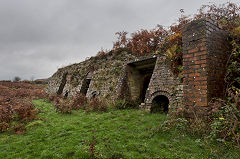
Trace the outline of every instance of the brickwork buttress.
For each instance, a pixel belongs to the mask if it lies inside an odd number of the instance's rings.
[[[222,31],[220,27],[212,21],[208,19],[199,19],[185,25],[183,29],[183,63],[184,85],[184,104],[191,107],[198,106],[203,108],[207,107],[210,100],[214,97],[222,97],[224,88],[224,81],[225,67],[227,59],[227,55],[225,49],[226,38],[226,34]]]

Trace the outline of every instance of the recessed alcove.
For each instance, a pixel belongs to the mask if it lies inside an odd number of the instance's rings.
[[[67,77],[68,73],[67,72],[63,74],[61,82],[57,92],[58,95],[61,95],[63,92],[63,90],[65,86],[67,81]]]
[[[153,98],[155,99],[152,100],[151,113],[168,113],[169,107],[169,101],[168,97],[167,97],[163,95],[159,95]]]
[[[85,78],[82,83],[81,90],[80,88],[80,93],[81,93],[86,96],[87,92],[88,91],[91,80],[90,78]]]
[[[149,86],[150,81],[153,73],[156,62],[156,57],[152,57],[154,58],[150,58],[133,62],[129,63],[128,66],[128,86],[130,91],[131,97],[132,100],[135,101],[139,101],[137,102],[142,103],[144,102],[146,93]]]

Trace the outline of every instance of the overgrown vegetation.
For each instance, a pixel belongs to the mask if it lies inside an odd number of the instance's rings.
[[[115,34],[119,37],[117,37],[117,41],[113,44],[113,51],[117,51],[124,48],[129,51],[129,53],[133,54],[137,56],[147,56],[153,54],[163,54],[169,58],[169,59],[172,63],[172,70],[175,74],[179,74],[181,70],[182,60],[182,39],[181,26],[185,24],[190,21],[190,20],[185,17],[181,17],[183,18],[180,18],[177,25],[172,25],[169,29],[165,29],[163,26],[159,25],[154,29],[150,30],[143,29],[138,31],[131,34],[129,38],[127,38],[127,32],[123,31],[124,32],[118,32]]]
[[[198,134],[205,138],[219,141],[225,143],[230,141],[234,146],[236,144],[240,147],[240,93],[240,56],[240,38],[239,34],[240,24],[240,7],[235,4],[231,3],[227,3],[219,6],[214,5],[205,5],[200,8],[199,13],[195,15],[193,19],[196,19],[205,17],[210,18],[217,21],[223,28],[225,30],[229,32],[230,46],[228,52],[230,53],[226,68],[225,82],[226,82],[225,98],[221,99],[214,99],[210,102],[207,110],[203,110],[203,113],[201,113],[201,108],[197,107],[193,108],[189,108],[185,106],[178,109],[178,111],[173,114],[172,120],[170,123],[175,123],[175,120],[179,120],[182,119],[187,122],[186,126],[186,130],[193,134]]]
[[[35,100],[34,104],[36,108],[41,110],[38,115],[43,120],[34,120],[26,125],[27,131],[24,135],[19,135],[4,133],[0,134],[0,158],[88,158],[173,158],[213,158],[238,159],[240,154],[239,149],[230,148],[225,145],[203,140],[196,136],[192,136],[182,131],[181,125],[175,128],[167,129],[159,132],[159,124],[164,125],[168,116],[161,114],[153,114],[139,110],[133,109],[119,110],[113,109],[103,113],[93,112],[86,113],[84,110],[72,111],[72,115],[57,113],[53,105],[43,100]],[[185,125],[183,120],[182,125]]]
[[[238,144],[240,146],[239,142],[240,138],[240,106],[239,102],[240,98],[240,7],[236,4],[229,2],[218,6],[214,4],[207,5],[203,5],[196,14],[192,15],[186,16],[183,9],[180,10],[181,15],[176,24],[171,25],[169,28],[165,28],[159,25],[154,29],[150,30],[143,29],[137,31],[127,36],[129,34],[125,31],[116,33],[118,41],[114,42],[112,50],[117,51],[123,49],[127,50],[128,52],[137,56],[145,56],[153,54],[163,54],[172,62],[172,71],[177,75],[181,77],[182,65],[182,34],[181,29],[183,25],[197,19],[204,18],[208,18],[217,22],[224,30],[228,32],[230,41],[229,46],[229,57],[226,68],[227,71],[225,77],[226,87],[224,99],[214,99],[209,105],[209,109],[202,112],[200,108],[188,108],[184,106],[180,108],[176,112],[172,114],[172,120],[183,118],[187,119],[190,132],[195,134],[198,133],[205,137],[211,137],[217,139],[220,141],[231,141]],[[124,102],[116,103],[116,106],[121,108],[126,106]],[[101,55],[107,54],[107,52],[101,51]]]
[[[240,148],[240,38],[238,30],[239,26],[232,31],[232,36],[233,40],[231,42],[232,48],[231,53],[229,57],[227,67],[227,71],[225,76],[226,88],[226,99],[214,99],[210,104],[211,110],[209,113],[209,119],[208,117],[210,128],[210,136],[218,140],[223,142],[230,141],[234,144],[237,144]],[[238,22],[240,26],[240,21],[238,21]]]
[[[56,107],[56,111],[62,113],[70,113],[74,110],[79,110],[81,109],[87,111],[85,112],[94,111],[101,112],[105,112],[109,109],[108,108],[106,100],[97,98],[97,97],[87,100],[86,96],[85,96],[79,92],[77,92],[72,98],[68,98],[68,99],[65,98],[60,95],[50,95],[48,99],[53,102],[54,106]]]
[[[128,108],[134,108],[137,104],[124,100],[116,101],[112,103],[103,99],[93,98],[89,100],[79,92],[74,97],[67,99],[58,95],[47,96],[43,87],[19,82],[0,82],[0,132],[9,132],[13,131],[17,134],[24,134],[28,128],[30,131],[23,136],[10,136],[6,133],[0,134],[0,156],[2,158],[15,158],[21,156],[26,157],[38,157],[49,158],[53,157],[64,158],[73,157],[125,158],[155,158],[159,157],[180,158],[188,158],[192,157],[197,158],[240,158],[239,154],[239,150],[234,149],[234,144],[240,146],[240,13],[240,7],[232,3],[228,3],[220,6],[212,5],[202,6],[197,14],[193,16],[183,16],[184,11],[180,10],[182,14],[177,23],[166,29],[160,25],[151,30],[141,30],[133,33],[127,38],[127,32],[119,32],[115,34],[119,37],[110,52],[100,51],[97,55],[105,58],[106,54],[119,53],[124,50],[137,56],[145,56],[151,54],[164,54],[172,63],[172,69],[175,74],[181,75],[182,63],[182,36],[181,29],[183,25],[193,20],[200,18],[210,18],[218,21],[223,28],[229,32],[230,46],[228,64],[227,62],[225,79],[226,84],[225,99],[213,99],[209,104],[209,109],[204,111],[208,113],[203,115],[198,107],[188,108],[184,106],[179,108],[168,117],[158,114],[152,114],[136,110],[128,110]],[[35,100],[36,109],[31,100],[41,98],[48,98],[56,108],[54,109],[51,104],[41,100]],[[229,152],[229,144],[233,147],[232,152]],[[113,106],[117,109],[109,109],[109,105]],[[187,145],[194,145],[192,148]],[[30,137],[33,141],[28,141]],[[13,141],[18,139],[18,143]],[[23,144],[28,146],[23,148]],[[38,151],[40,149],[45,151]]]
[[[167,28],[160,25],[156,26],[156,28],[150,30],[142,29],[130,34],[128,37],[128,32],[124,31],[116,33],[117,39],[114,43],[111,51],[106,50],[106,51],[102,50],[98,52],[97,56],[104,56],[109,53],[116,52],[123,49],[134,55],[139,56],[147,56],[153,54],[162,54],[168,57],[172,64],[172,71],[177,75],[181,76],[182,66],[182,30],[183,25],[190,22],[190,21],[202,18],[208,18],[216,21],[222,26],[224,30],[231,32],[239,26],[239,6],[233,3],[228,3],[217,6],[215,4],[209,5],[203,5],[196,14],[187,16],[188,15],[184,15],[184,9],[180,9],[181,15],[177,22],[173,24]]]
[[[6,131],[10,128],[12,123],[15,122],[13,125],[15,133],[24,133],[25,131],[25,126],[28,122],[33,120],[37,117],[36,115],[38,111],[34,106],[31,101],[33,99],[46,98],[47,96],[43,88],[43,86],[38,86],[24,83],[20,82],[0,82],[0,132],[2,132]]]
[[[226,88],[226,99],[217,99],[209,105],[215,110],[211,112],[210,121],[211,130],[210,135],[222,142],[231,141],[236,144],[240,147],[240,19],[238,14],[237,20],[235,20],[233,24],[238,24],[238,26],[232,27],[231,34],[232,41],[231,42],[232,47],[231,53],[228,60],[227,67],[227,71],[225,76]],[[236,13],[231,13],[236,16]],[[239,14],[239,8],[238,11]]]
[[[131,101],[124,99],[120,99],[115,101],[114,102],[114,108],[122,110],[125,109],[133,109],[136,108],[134,109],[138,108],[139,104],[138,102]]]

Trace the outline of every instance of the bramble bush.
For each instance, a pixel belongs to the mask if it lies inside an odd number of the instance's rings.
[[[34,104],[33,106],[32,102],[28,101],[23,101],[19,100],[14,104],[16,104],[13,109],[13,111],[16,115],[16,119],[19,121],[24,122],[28,122],[34,120],[36,118],[37,110],[34,109]]]
[[[205,115],[198,114],[199,109],[191,109],[184,107],[178,112],[174,114],[177,116],[186,117],[186,113],[194,115],[188,119],[191,132],[201,132],[202,135],[208,138],[224,142],[228,141],[234,144],[236,144],[240,147],[240,96],[240,32],[240,7],[235,4],[231,3],[227,3],[219,6],[213,5],[205,5],[199,9],[199,14],[195,15],[195,19],[205,17],[217,20],[222,27],[229,32],[229,39],[231,39],[230,46],[228,51],[230,54],[227,62],[225,78],[226,87],[225,94],[225,98],[221,99],[213,99],[209,104],[209,108],[205,111]],[[205,131],[200,131],[204,129]]]
[[[102,50],[98,52],[97,56],[104,56],[109,53],[115,52],[119,52],[119,50],[124,50],[128,52],[137,56],[147,56],[153,54],[162,54],[166,56],[171,63],[172,70],[176,76],[181,75],[182,67],[182,32],[181,30],[184,24],[189,23],[190,21],[202,18],[209,18],[218,22],[222,26],[224,30],[231,32],[237,27],[239,26],[239,6],[233,3],[228,2],[219,6],[214,4],[208,5],[204,5],[199,9],[197,13],[192,16],[188,16],[184,15],[184,10],[180,9],[181,15],[177,22],[168,27],[164,27],[160,25],[158,25],[153,29],[148,30],[144,29],[139,30],[133,33],[128,36],[128,32],[124,31],[116,33],[117,39],[114,43],[111,51],[106,51]]]
[[[77,92],[75,96],[74,96],[72,100],[73,102],[72,101],[73,108],[74,110],[85,109],[87,108],[85,108],[88,101],[87,100],[86,96],[79,92]]]
[[[15,126],[14,131],[16,133],[20,134],[25,132],[25,129],[23,125],[24,125],[28,122],[34,120],[37,116],[37,111],[32,103],[32,99],[44,98],[48,96],[47,95],[44,90],[43,86],[38,86],[21,82],[0,82],[0,132],[3,132],[8,130],[11,126],[12,121],[18,121],[16,122],[20,124]]]
[[[108,110],[108,108],[105,100],[97,98],[98,97],[93,97],[95,98],[90,99],[88,106],[88,108],[87,106],[85,110],[88,111],[104,112],[107,112]]]
[[[240,103],[239,92],[232,93],[234,92],[228,91],[229,95],[227,99],[223,100],[224,99],[216,99],[211,102],[210,105],[213,109],[209,114],[209,121],[211,129],[210,133],[208,137],[212,139],[216,139],[219,141],[230,141],[237,144],[240,148]]]
[[[71,98],[67,99],[62,96],[58,95],[50,95],[49,98],[50,101],[53,101],[54,106],[56,107],[56,111],[62,113],[71,113],[73,109],[74,110],[78,110],[81,109],[87,111],[85,112],[97,111],[102,112],[106,112],[108,109],[106,101],[102,99],[100,99],[96,97],[89,100],[87,100],[86,96],[79,92],[78,92]]]
[[[240,7],[236,4],[229,2],[218,6],[214,4],[208,5],[204,5],[200,8],[198,13],[192,16],[187,16],[181,15],[181,17],[176,25],[170,26],[169,34],[166,36],[164,41],[159,48],[159,52],[161,52],[169,58],[172,62],[172,71],[180,75],[181,75],[182,55],[182,42],[181,40],[182,36],[181,29],[184,24],[200,18],[209,18],[218,22],[224,30],[228,31],[230,40],[229,47],[229,57],[226,68],[225,81],[226,85],[225,98],[221,99],[213,99],[209,104],[209,109],[203,110],[199,107],[190,108],[184,105],[171,114],[171,119],[161,126],[163,128],[167,128],[180,127],[184,131],[195,135],[197,134],[201,136],[221,141],[229,141],[240,146],[239,139],[240,141],[240,122],[239,124],[240,116],[240,67]],[[180,120],[182,124],[178,124],[177,120]],[[121,42],[121,37],[117,40]],[[184,13],[183,9],[180,13]],[[126,34],[118,34],[122,36]]]
[[[233,39],[231,43],[232,47],[232,50],[230,55],[228,61],[227,69],[225,77],[226,89],[226,98],[224,99],[217,99],[213,100],[210,104],[211,109],[213,110],[209,113],[210,115],[210,120],[211,130],[212,130],[209,136],[220,141],[231,141],[237,144],[240,148],[240,37],[238,33],[234,30],[232,33],[233,33],[232,37]]]
[[[53,95],[49,95],[48,100],[53,102],[53,104],[56,108],[56,112],[65,113],[66,113],[70,114],[73,109],[74,111],[74,108],[72,107],[74,107],[72,103],[73,103],[73,101],[69,99],[64,98],[62,95],[52,94]]]
[[[6,131],[10,126],[10,123],[12,119],[12,114],[11,109],[8,109],[7,107],[0,104],[0,132]]]

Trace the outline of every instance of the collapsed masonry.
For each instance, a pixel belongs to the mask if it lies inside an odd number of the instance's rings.
[[[112,100],[119,99],[125,99],[139,102],[142,109],[149,110],[154,112],[159,110],[167,112],[175,109],[182,104],[192,107],[196,107],[207,108],[209,101],[215,97],[223,97],[225,67],[227,59],[226,46],[226,35],[216,23],[208,19],[200,19],[185,25],[183,29],[183,70],[184,80],[182,81],[173,75],[169,62],[164,55],[155,55],[144,57],[140,59],[124,51],[114,52],[110,52],[109,54],[97,57],[93,57],[80,63],[71,65],[60,69],[50,78],[47,89],[48,94],[54,93],[61,94],[66,97],[72,96],[78,91],[90,98],[97,96]]]

